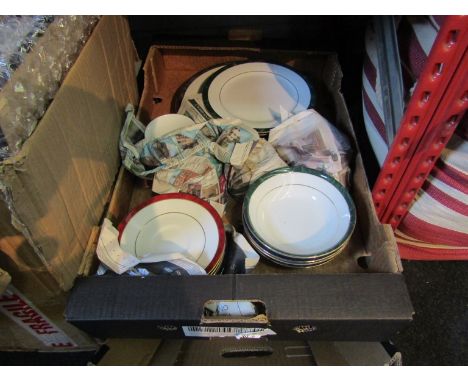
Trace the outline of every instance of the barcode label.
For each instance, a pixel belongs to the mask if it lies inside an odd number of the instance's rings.
[[[270,329],[266,328],[254,328],[232,327],[212,327],[190,326],[182,326],[183,330],[186,337],[226,337],[249,338],[259,338],[263,336],[270,335],[275,335],[276,333]]]

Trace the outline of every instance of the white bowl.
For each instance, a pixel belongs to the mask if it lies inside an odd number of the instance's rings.
[[[158,117],[152,120],[147,126],[145,130],[145,142],[148,142],[154,139],[160,138],[164,136],[175,132],[178,130],[186,128],[191,126],[195,124],[195,122],[187,116],[179,114],[167,114]]]
[[[350,196],[344,188],[331,177],[317,171],[304,168],[285,168],[270,172],[261,177],[249,188],[244,203],[245,217],[253,235],[272,250],[282,254],[307,257],[326,253],[338,249],[352,233],[355,223],[355,208]]]

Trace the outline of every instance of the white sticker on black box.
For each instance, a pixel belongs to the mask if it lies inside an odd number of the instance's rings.
[[[254,328],[232,327],[213,327],[191,326],[182,326],[183,330],[186,337],[225,337],[248,338],[260,338],[264,336],[273,335],[277,335],[273,330],[266,328]]]

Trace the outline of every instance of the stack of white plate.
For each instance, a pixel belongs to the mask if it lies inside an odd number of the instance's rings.
[[[203,72],[192,80],[184,93],[183,100],[193,98],[198,94],[202,94],[204,106],[212,118],[234,118],[242,120],[244,124],[263,133],[278,125],[283,119],[312,107],[314,96],[311,87],[303,77],[288,67],[272,63],[260,62],[246,62],[240,63],[236,62],[218,66]]]
[[[354,204],[347,190],[333,178],[321,172],[301,167],[278,169],[265,174],[250,186],[243,203],[243,219],[245,236],[256,251],[270,261],[287,267],[307,267],[322,264],[331,260],[341,252],[348,243],[356,223],[356,213]]]
[[[221,218],[214,208],[207,202],[192,195],[181,193],[169,193],[153,197],[131,211],[119,226],[119,241],[121,248],[141,259],[149,256],[154,257],[158,255],[181,254],[201,266],[209,274],[216,274],[220,269],[224,258],[225,242],[225,232]]]

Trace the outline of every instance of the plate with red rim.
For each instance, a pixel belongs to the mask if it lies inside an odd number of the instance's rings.
[[[171,193],[154,196],[131,211],[118,227],[119,233],[119,242],[122,249],[140,259],[160,254],[179,253],[203,267],[207,273],[215,272],[224,254],[225,244],[225,233],[221,217],[209,203],[193,195],[182,193]]]

